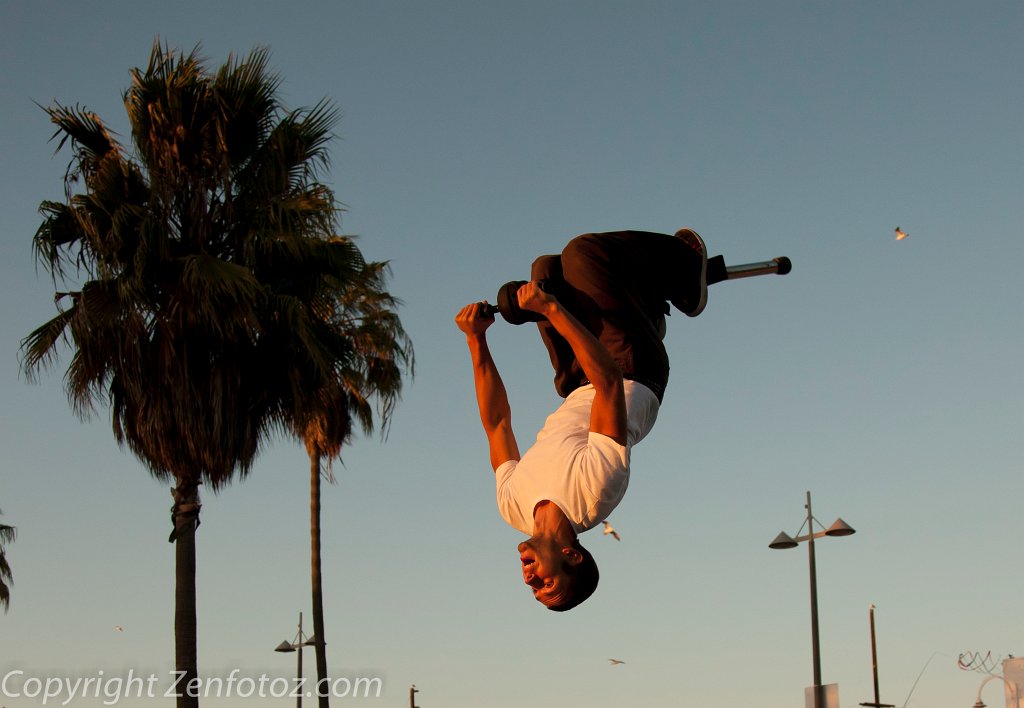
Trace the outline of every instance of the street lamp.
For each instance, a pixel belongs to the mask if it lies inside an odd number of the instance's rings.
[[[799,543],[807,541],[810,573],[811,624],[812,632],[812,651],[814,682],[812,687],[813,697],[812,708],[825,708],[824,692],[821,683],[816,571],[814,540],[825,536],[847,536],[856,532],[839,517],[827,530],[819,521],[818,525],[823,530],[814,532],[814,524],[817,520],[813,517],[811,505],[811,495],[809,490],[806,494],[806,506],[807,514],[804,524],[807,528],[807,535],[799,535],[805,526],[802,525],[795,539],[782,531],[768,546],[773,549],[785,549],[797,547]]]
[[[986,704],[982,701],[981,697],[982,689],[990,682],[997,679],[1002,680],[1006,686],[1005,692],[1006,698],[1006,705],[1015,707],[1020,705],[1018,695],[1018,688],[1016,684],[1008,679],[1003,675],[996,674],[986,677],[981,683],[978,690],[977,700],[973,708],[986,708]]]
[[[302,647],[315,645],[315,637],[305,637],[302,626],[302,614],[300,611],[299,615],[298,632],[294,640],[290,642],[286,640],[281,642],[275,649],[275,651],[284,653],[297,652],[297,676],[298,682],[296,694],[297,694],[296,704],[297,708],[301,708],[303,690],[302,681],[303,677],[302,662]]]

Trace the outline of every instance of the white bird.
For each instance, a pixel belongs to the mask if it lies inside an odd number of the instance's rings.
[[[619,535],[613,527],[607,521],[603,521],[604,528],[603,535],[612,535],[617,541],[621,540]]]
[[[909,232],[904,232],[898,225],[895,229],[895,237],[897,241],[902,240],[908,236],[909,236]]]
[[[114,629],[119,632],[123,632],[124,630],[124,628],[120,625],[116,625]]]
[[[608,660],[611,662],[610,665],[613,666],[621,664],[625,664],[626,662],[616,659],[612,658]]]

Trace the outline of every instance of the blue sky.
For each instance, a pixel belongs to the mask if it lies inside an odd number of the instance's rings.
[[[0,507],[20,535],[6,551],[15,575],[10,613],[0,616],[0,674],[96,676],[173,669],[173,569],[168,490],[114,443],[106,410],[83,425],[70,411],[61,384],[67,356],[35,385],[19,374],[18,343],[53,312],[53,286],[35,267],[30,246],[40,200],[61,198],[68,153],[53,156],[52,129],[36,103],[85,104],[126,135],[120,96],[157,37],[186,50],[200,42],[212,66],[261,44],[270,48],[286,102],[297,108],[328,97],[343,111],[328,180],[347,209],[341,225],[372,259],[388,260],[418,361],[387,440],[360,437],[344,453],[336,487],[325,488],[324,543],[328,657],[334,675],[382,677],[382,698],[352,702],[406,706],[411,683],[423,708],[442,706],[798,705],[812,680],[806,552],[767,549],[778,530],[797,533],[807,489],[825,526],[841,515],[858,533],[818,546],[823,680],[839,684],[841,708],[872,700],[868,605],[875,603],[883,702],[927,708],[973,704],[981,676],[955,668],[960,651],[1021,654],[1021,524],[1024,321],[1022,302],[1024,143],[1024,7],[1018,2],[350,2],[82,3],[0,2],[0,234],[2,449]],[[688,224],[732,264],[789,255],[793,273],[717,285],[701,318],[672,317],[667,338],[674,372],[656,430],[635,452],[630,492],[612,518],[623,541],[584,535],[602,570],[601,588],[587,604],[563,616],[541,610],[520,582],[515,533],[499,517],[464,344],[451,319],[464,303],[487,297],[578,233],[626,228],[671,232]],[[302,447],[282,439],[266,449],[249,478],[205,499],[198,548],[200,670],[209,675],[291,676],[294,659],[272,652],[309,610],[307,461]],[[556,403],[545,352],[532,330],[497,323],[491,345],[509,388],[517,435],[527,441]],[[226,708],[281,704],[284,699],[204,700]],[[8,708],[39,705],[28,698],[2,698]],[[984,700],[997,706],[999,689],[990,684]]]

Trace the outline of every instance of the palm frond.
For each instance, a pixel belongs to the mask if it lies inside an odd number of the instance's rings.
[[[181,286],[179,292],[180,304],[174,305],[181,309],[184,322],[216,337],[234,340],[234,333],[240,330],[251,331],[258,320],[257,311],[264,296],[263,288],[249,268],[208,255],[190,255],[181,260]]]
[[[40,370],[51,364],[57,355],[57,344],[61,341],[67,341],[67,332],[69,324],[76,314],[76,304],[59,313],[53,318],[34,330],[21,341],[21,351],[23,368],[30,381],[35,381]]]
[[[137,341],[140,336],[140,319],[121,298],[116,282],[94,280],[85,283],[75,303],[74,314],[68,322],[75,349],[74,354],[65,376],[65,385],[75,413],[81,417],[86,418],[106,393],[108,381],[134,363],[128,342]]]
[[[213,99],[219,108],[220,118],[214,124],[216,136],[231,173],[238,173],[265,140],[272,127],[279,108],[277,94],[281,81],[280,77],[269,70],[269,49],[256,47],[244,60],[238,60],[232,55],[217,72],[212,81]]]
[[[76,104],[72,107],[56,103],[52,106],[43,108],[57,128],[51,140],[60,138],[55,153],[60,151],[69,140],[75,153],[68,175],[72,180],[80,174],[90,175],[97,163],[112,152],[119,153],[122,148],[107,128],[98,115]]]
[[[341,118],[341,110],[326,99],[323,99],[311,108],[297,111],[293,114],[297,121],[295,126],[301,128],[295,136],[302,147],[301,160],[309,167],[327,169],[330,165],[329,154],[327,150],[328,145],[334,138],[333,129]]]
[[[16,528],[5,524],[0,524],[0,544],[4,544],[13,543],[16,539]],[[2,514],[1,510],[0,514]]]
[[[33,248],[38,263],[43,265],[50,274],[54,284],[65,275],[64,267],[76,261],[66,253],[72,245],[82,237],[82,232],[72,206],[61,202],[45,201],[40,204],[39,211],[45,218],[33,238]]]
[[[339,117],[339,112],[326,101],[322,101],[313,108],[295,110],[282,117],[269,133],[261,150],[253,156],[242,184],[249,182],[256,192],[265,195],[288,195],[307,191],[308,186],[316,181],[317,172],[329,164],[326,147],[333,137],[332,130]]]
[[[215,105],[210,99],[209,78],[197,47],[187,55],[156,43],[152,50],[149,64],[144,72],[138,69],[132,69],[132,84],[123,96],[132,128],[133,142],[160,198],[168,203],[185,195],[179,190],[214,177],[209,170],[216,167],[217,161],[209,159],[209,142],[211,137],[206,129]]]

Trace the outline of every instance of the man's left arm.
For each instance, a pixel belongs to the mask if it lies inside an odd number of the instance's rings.
[[[608,351],[593,334],[552,295],[543,291],[535,281],[523,285],[518,292],[519,307],[542,314],[568,343],[572,349],[585,374],[595,389],[595,397],[591,413],[590,430],[611,438],[621,445],[625,445],[627,437],[627,419],[622,371]]]

